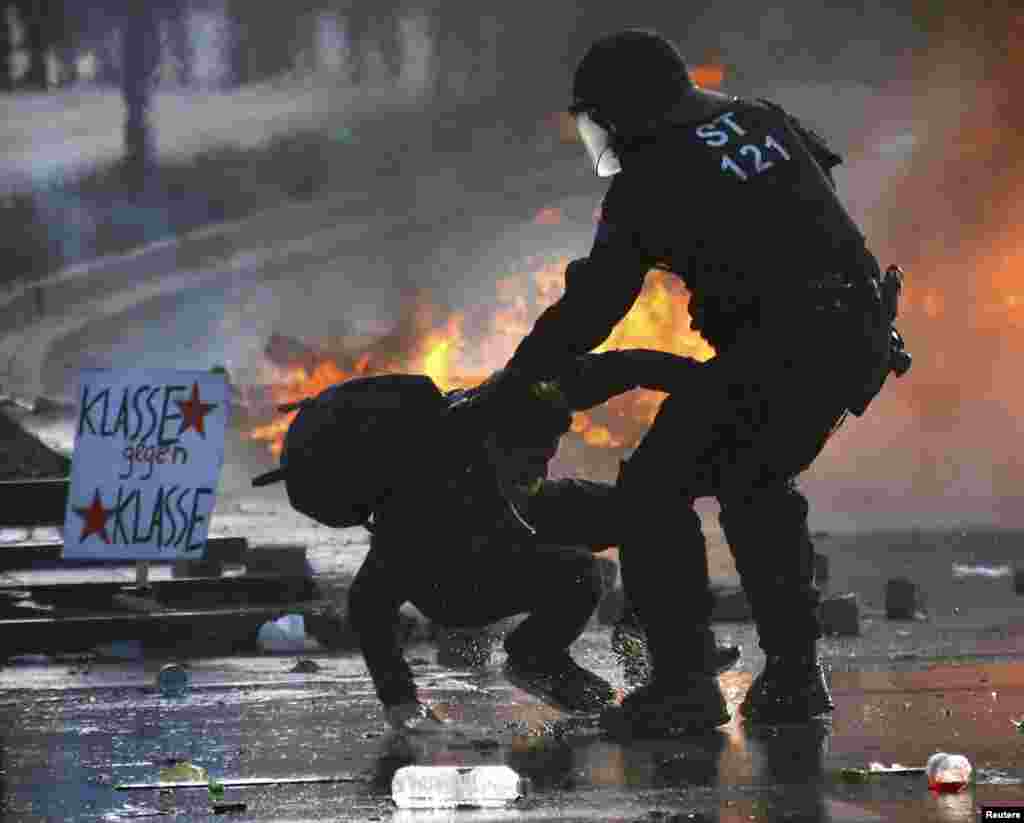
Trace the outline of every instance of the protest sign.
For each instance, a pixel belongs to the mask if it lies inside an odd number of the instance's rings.
[[[221,466],[229,411],[228,383],[224,375],[198,371],[85,369],[81,372],[78,393],[78,417],[64,532],[63,557],[150,560],[183,558],[202,559]]]

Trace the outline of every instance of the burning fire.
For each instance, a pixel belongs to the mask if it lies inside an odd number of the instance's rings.
[[[371,343],[353,357],[351,345],[342,343],[340,353],[329,348],[305,353],[301,364],[278,358],[270,376],[275,404],[295,402],[352,377],[391,372],[428,374],[442,390],[474,385],[505,364],[542,311],[562,295],[566,258],[547,263],[528,258],[533,273],[510,276],[497,281],[495,308],[482,307],[455,313],[441,320],[427,294],[416,297],[392,334]],[[661,271],[651,271],[636,304],[597,351],[631,348],[657,349],[706,361],[714,352],[689,326],[688,295],[679,278]],[[604,448],[630,448],[636,444],[653,421],[663,394],[640,389],[615,398],[600,408],[575,415],[572,430],[588,446]],[[271,453],[279,457],[285,433],[296,412],[251,429],[248,438],[268,442]],[[719,88],[725,80],[725,68],[715,62],[691,68],[693,81],[703,87]],[[552,124],[564,143],[578,140],[573,118],[564,111],[552,115]],[[541,225],[558,225],[563,217],[557,208],[540,208],[533,221]]]
[[[438,317],[438,310],[425,294],[415,297],[393,333],[364,344],[361,351],[308,350],[301,365],[294,362],[271,366],[272,397],[276,405],[295,402],[355,376],[394,372],[426,374],[443,390],[474,385],[506,363],[543,310],[559,298],[564,287],[564,270],[568,260],[564,258],[538,266],[532,273],[498,279],[494,303]],[[597,351],[630,348],[657,349],[706,361],[714,352],[689,326],[688,294],[678,278],[663,271],[651,271],[636,304]],[[575,415],[572,430],[589,446],[609,448],[634,447],[653,420],[663,393],[640,390],[616,397],[600,408]],[[296,411],[249,430],[248,438],[266,442],[273,456],[280,456],[285,433]],[[530,257],[528,265],[537,266],[538,261]]]

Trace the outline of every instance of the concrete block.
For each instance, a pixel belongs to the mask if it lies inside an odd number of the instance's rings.
[[[822,601],[819,614],[824,635],[851,636],[858,636],[860,632],[860,609],[859,600],[855,592],[842,595],[829,597]]]
[[[243,558],[247,574],[286,577],[303,577],[312,576],[312,571],[307,560],[305,545],[282,545],[278,546],[249,546]]]
[[[218,560],[203,559],[195,560],[175,559],[172,566],[172,578],[221,577],[224,570],[224,564]]]
[[[922,609],[923,604],[919,587],[909,579],[900,577],[888,580],[885,589],[885,608],[887,620],[913,620]]]

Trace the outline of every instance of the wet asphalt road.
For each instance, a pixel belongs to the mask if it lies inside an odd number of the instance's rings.
[[[215,819],[275,821],[327,820],[460,821],[508,820],[613,821],[775,821],[974,820],[977,802],[1024,799],[1024,738],[1009,721],[1024,715],[1024,664],[1010,662],[959,666],[890,666],[881,671],[833,671],[832,683],[838,707],[831,724],[759,730],[743,729],[736,721],[703,738],[655,741],[614,741],[592,728],[566,729],[564,716],[509,685],[500,672],[500,652],[486,669],[459,671],[438,666],[433,647],[409,649],[422,694],[452,720],[442,732],[401,736],[387,731],[363,663],[357,655],[316,656],[321,671],[310,674],[289,673],[297,658],[272,656],[191,661],[192,688],[181,698],[164,698],[153,687],[162,660],[109,663],[22,663],[0,669],[0,699],[7,721],[0,730],[0,820],[126,820],[139,818],[214,819],[207,791],[182,789],[164,797],[154,790],[117,791],[116,784],[158,781],[166,758],[187,759],[218,779],[346,775],[356,779],[346,783],[229,788],[218,802],[243,801],[248,808]],[[504,762],[532,781],[530,795],[506,811],[412,812],[397,810],[389,799],[393,771],[409,763],[466,765]],[[865,767],[871,760],[917,766],[938,749],[966,753],[978,769],[978,784],[958,796],[932,796],[921,776],[880,778],[867,785],[849,785],[837,778],[841,767]],[[574,649],[578,658],[620,684],[603,630],[588,631]],[[721,677],[733,710],[751,681],[747,655],[737,670]]]

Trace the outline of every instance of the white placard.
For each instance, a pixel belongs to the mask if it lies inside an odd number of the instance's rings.
[[[203,557],[221,467],[230,405],[227,379],[220,373],[163,369],[83,369],[80,374],[75,445],[64,531],[63,557],[148,560]]]

